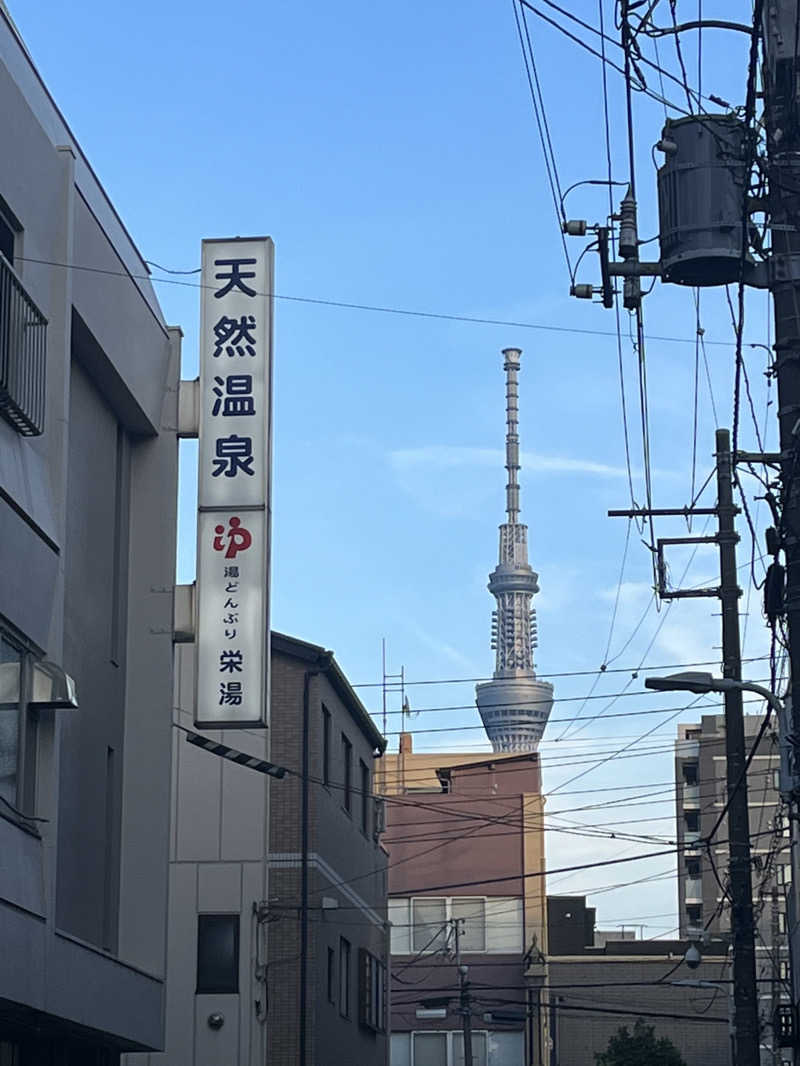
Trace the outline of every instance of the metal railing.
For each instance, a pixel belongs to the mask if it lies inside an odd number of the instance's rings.
[[[30,298],[11,267],[0,253],[0,415],[21,434],[27,436],[41,435],[44,427],[47,320]]]

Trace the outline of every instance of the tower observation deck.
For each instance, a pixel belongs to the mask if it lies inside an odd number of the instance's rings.
[[[532,596],[539,591],[537,574],[528,563],[527,526],[520,522],[518,406],[518,375],[520,367],[521,349],[509,348],[503,350],[506,379],[506,468],[508,475],[506,490],[507,521],[499,526],[499,560],[496,569],[490,574],[488,587],[496,601],[492,624],[492,646],[497,654],[493,680],[476,685],[476,702],[494,752],[522,752],[536,750],[543,734],[553,704],[553,685],[536,679],[533,655],[537,642],[535,610],[531,608]]]

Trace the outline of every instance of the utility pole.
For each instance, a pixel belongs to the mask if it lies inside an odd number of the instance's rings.
[[[465,919],[455,918],[453,922],[456,963],[458,971],[460,992],[459,1009],[462,1019],[464,1066],[473,1066],[472,1041],[472,1023],[471,1000],[468,977],[468,966],[461,963],[460,942],[461,923]]]
[[[778,891],[777,886],[773,884],[771,895],[771,942],[773,955],[772,960],[771,1005],[770,1017],[772,1038],[771,1037],[773,1066],[781,1066],[781,1057],[776,1028],[776,1017],[780,1001],[780,952],[778,944],[779,932],[779,914]]]
[[[731,924],[733,943],[733,973],[736,1020],[737,1066],[758,1066],[760,1061],[759,1044],[759,1019],[756,977],[754,923],[752,900],[752,880],[742,691],[739,687],[724,692],[726,749]],[[718,504],[718,535],[721,581],[723,677],[741,681],[741,660],[738,600],[741,594],[737,578],[735,516],[738,511],[734,504],[730,438],[727,430],[717,429],[716,434]]]
[[[721,600],[723,677],[741,680],[741,660],[738,601],[741,594],[737,578],[735,517],[739,512],[733,501],[732,461],[729,430],[719,428],[716,432],[717,504],[715,508],[643,509],[609,512],[609,516],[644,517],[655,515],[716,515],[718,523],[716,535],[657,539],[658,595],[663,599],[715,597]],[[759,1026],[756,978],[751,866],[742,693],[739,688],[724,691],[728,808],[729,866],[733,963],[736,1066],[759,1066]],[[667,586],[664,546],[686,543],[716,543],[719,549],[720,565],[720,584],[717,588],[671,589]]]
[[[798,805],[800,801],[797,740],[800,735],[800,483],[798,465],[800,458],[800,230],[800,89],[797,78],[798,58],[798,0],[772,0],[764,6],[763,31],[765,58],[763,80],[767,150],[771,252],[769,263],[769,287],[773,297],[775,369],[777,381],[781,468],[782,514],[779,531],[786,565],[785,611],[788,631],[790,711],[787,736],[781,737],[789,752],[791,789],[790,794],[792,892],[794,905],[787,910],[800,915],[800,881]],[[800,999],[800,963],[796,948],[796,931],[787,925],[792,973],[795,1039],[794,1062],[800,1062],[797,1035],[797,1006]]]

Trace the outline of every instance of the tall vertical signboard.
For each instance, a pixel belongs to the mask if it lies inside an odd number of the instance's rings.
[[[195,725],[202,728],[231,728],[268,725],[270,492],[271,430],[273,243],[268,237],[203,241],[199,387],[200,399],[198,474],[196,673]]]

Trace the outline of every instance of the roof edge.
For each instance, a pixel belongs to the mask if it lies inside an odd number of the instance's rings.
[[[337,662],[333,652],[318,645],[275,631],[270,632],[271,649],[293,657],[311,665],[316,665],[325,674],[359,726],[371,742],[374,750],[380,755],[384,754],[388,742],[382,735]]]

